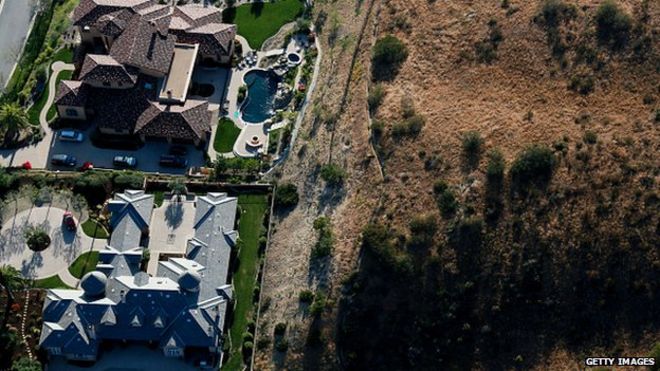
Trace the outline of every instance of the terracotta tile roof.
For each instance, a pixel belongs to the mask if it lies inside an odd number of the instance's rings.
[[[103,15],[94,23],[94,26],[102,33],[107,36],[114,38],[118,36],[124,31],[126,27],[128,22],[133,14],[130,10],[122,9],[117,11]]]
[[[110,128],[118,130],[124,130],[129,133],[133,133],[136,121],[140,116],[150,105],[156,98],[157,79],[145,75],[141,75],[134,87],[127,89],[91,89],[90,97],[88,99],[87,107],[94,112],[92,123],[93,124],[103,128]]]
[[[231,47],[236,35],[236,26],[231,24],[216,24],[214,23],[187,30],[171,30],[177,37],[178,42],[194,44],[195,43],[200,44],[200,52],[207,55],[217,55],[221,56],[229,54]]]
[[[191,140],[200,139],[205,140],[211,129],[210,123],[211,115],[208,109],[208,101],[188,99],[184,105],[165,105],[153,102],[149,108],[145,110],[136,122],[135,133],[148,136]]]
[[[177,6],[174,9],[174,15],[182,18],[192,25],[197,26],[209,23],[222,23],[222,13],[221,9],[211,6],[205,6],[198,4],[186,4]]]
[[[137,74],[128,70],[111,56],[94,54],[87,54],[83,63],[80,73],[80,80],[94,82],[113,82],[121,84],[132,85],[137,81]]]
[[[123,9],[130,9],[133,11],[140,9],[153,3],[156,0],[81,0],[80,4],[75,8],[73,16],[73,24],[79,26],[89,26],[93,24],[103,15]]]
[[[119,62],[142,69],[154,71],[163,75],[168,72],[172,57],[176,37],[162,30],[159,26],[165,23],[169,23],[168,19],[162,19],[158,21],[148,21],[139,16],[134,16],[128,26],[126,31],[119,36],[114,42],[110,51],[110,55],[114,56]]]
[[[86,103],[89,91],[89,86],[84,84],[80,81],[68,80],[62,80],[59,84],[55,99],[55,104],[68,106],[83,107]]]

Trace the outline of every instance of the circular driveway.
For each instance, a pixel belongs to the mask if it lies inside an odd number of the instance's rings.
[[[36,279],[49,277],[62,272],[68,272],[68,267],[82,253],[89,250],[93,239],[84,234],[77,219],[78,228],[74,231],[68,231],[62,224],[62,220],[65,210],[48,205],[33,208],[20,212],[5,222],[0,231],[0,265],[8,264],[19,270],[25,278]],[[44,229],[51,238],[51,245],[42,252],[34,252],[27,247],[24,234],[28,227],[39,227]]]

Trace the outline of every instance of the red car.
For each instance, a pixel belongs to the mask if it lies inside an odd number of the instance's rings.
[[[94,167],[92,162],[87,161],[78,169],[83,172],[85,171],[92,170]]]
[[[72,214],[72,213],[68,211],[64,213],[63,218],[63,224],[69,231],[73,231],[76,230],[76,222]]]

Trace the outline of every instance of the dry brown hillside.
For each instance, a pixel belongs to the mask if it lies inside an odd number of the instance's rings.
[[[315,4],[315,16],[327,14],[323,37],[324,53],[315,110],[305,122],[291,156],[279,173],[281,182],[294,182],[302,194],[297,208],[279,216],[269,250],[262,297],[269,299],[259,325],[263,348],[257,350],[256,369],[577,369],[584,354],[646,355],[658,338],[658,281],[660,277],[658,218],[660,71],[660,3],[656,1],[617,1],[633,25],[623,47],[599,44],[594,16],[601,1],[569,1],[554,29],[542,14],[543,1],[453,1],[401,0],[375,1],[361,43],[357,43],[370,2],[337,1]],[[394,78],[380,83],[385,95],[382,103],[369,117],[366,92],[377,88],[370,75],[372,46],[376,39],[393,34],[405,44],[409,55]],[[520,153],[531,145],[546,146],[555,163],[549,181],[521,186],[512,180],[511,169]],[[310,255],[318,237],[312,226],[318,216],[329,216],[335,241],[332,257],[317,262]],[[302,290],[323,291],[329,298],[324,312],[316,317],[297,298]],[[341,187],[329,187],[319,176],[319,168],[330,161],[347,170],[347,178]],[[486,176],[491,150],[502,152],[506,169],[499,183]],[[395,131],[412,111],[426,123],[417,135],[396,136]],[[476,152],[467,157],[462,142],[467,132],[477,132],[483,141]],[[438,206],[445,189],[455,198],[455,210],[443,213]],[[275,323],[288,323],[285,336],[273,336]],[[283,338],[289,343],[286,353],[275,350],[272,345]],[[336,24],[337,43],[327,43],[331,25]],[[364,243],[359,237],[369,223],[374,227]],[[344,107],[339,104],[348,80],[348,92]]]

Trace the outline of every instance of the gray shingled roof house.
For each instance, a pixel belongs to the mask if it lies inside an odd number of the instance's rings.
[[[43,308],[43,325],[39,345],[53,357],[64,357],[69,360],[96,361],[102,342],[144,342],[158,345],[166,357],[184,357],[196,360],[197,365],[212,367],[220,363],[225,314],[232,296],[231,285],[227,284],[230,254],[238,236],[234,228],[237,199],[222,193],[210,193],[195,199],[194,237],[187,242],[185,257],[160,261],[156,277],[139,270],[142,253],[141,239],[149,230],[154,198],[143,191],[128,190],[108,203],[112,233],[109,243],[101,252],[96,270],[86,274],[81,280],[79,289],[53,289],[48,291]]]
[[[79,82],[63,81],[59,84],[55,102],[60,118],[76,120],[89,120],[104,134],[137,136],[144,141],[151,138],[200,144],[210,139],[212,114],[207,101],[187,99],[193,70],[200,61],[225,64],[230,62],[233,52],[237,26],[223,23],[221,10],[213,6],[193,3],[178,5],[160,4],[158,0],[82,0],[73,13],[73,21],[81,36],[82,44],[96,52],[85,56],[78,74]]]

